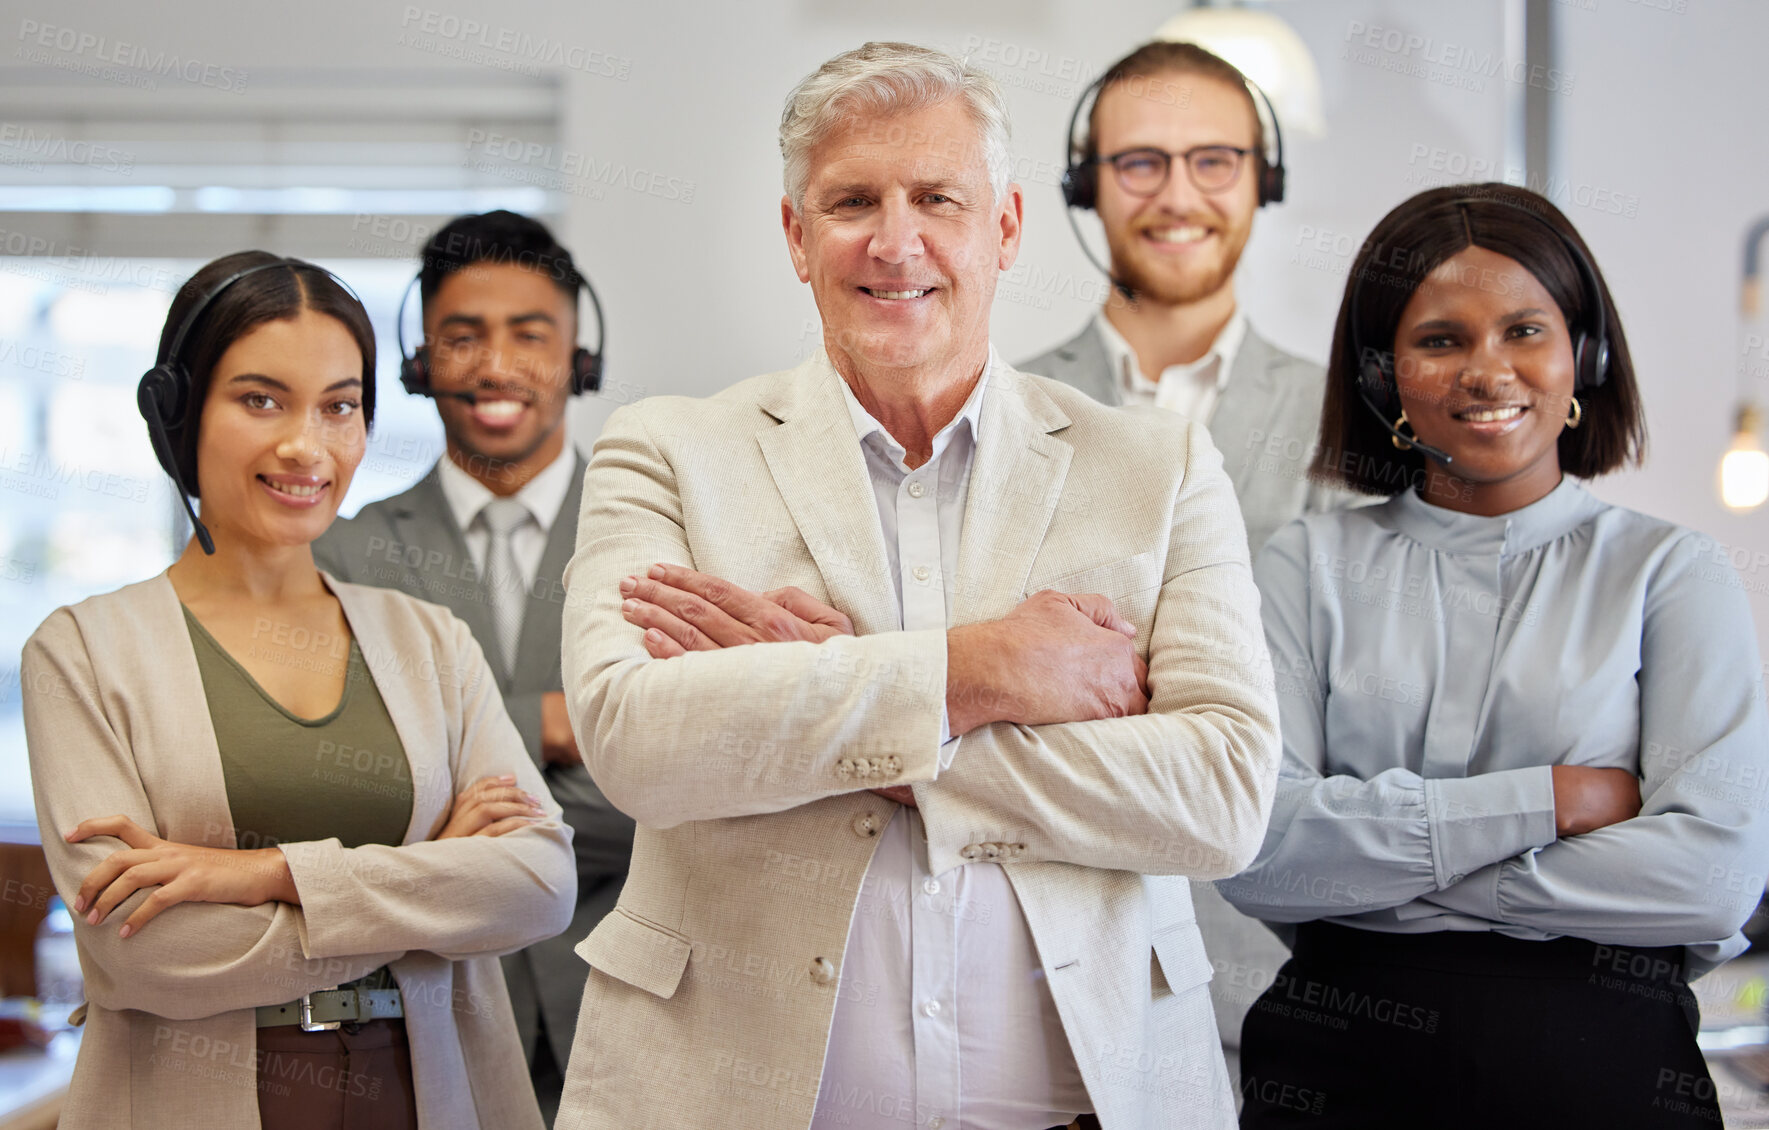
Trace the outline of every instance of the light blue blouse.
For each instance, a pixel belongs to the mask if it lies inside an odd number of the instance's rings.
[[[1741,928],[1763,893],[1769,861],[1769,718],[1751,613],[1737,574],[1714,543],[1691,531],[1600,501],[1568,478],[1546,497],[1510,514],[1484,518],[1443,509],[1406,492],[1378,506],[1306,516],[1276,533],[1255,562],[1277,685],[1285,753],[1272,820],[1254,866],[1217,886],[1233,905],[1272,924],[1327,919],[1377,931],[1491,930],[1527,940],[1572,935],[1607,945],[1687,945],[1693,977],[1744,950]],[[1642,778],[1640,816],[1583,835],[1557,839],[1550,767],[1559,764],[1628,768]]]

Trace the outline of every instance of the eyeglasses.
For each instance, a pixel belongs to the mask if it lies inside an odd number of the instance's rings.
[[[1183,158],[1190,182],[1201,192],[1214,193],[1225,191],[1234,184],[1251,149],[1220,145],[1198,146],[1182,152],[1169,152],[1154,148],[1135,148],[1095,159],[1098,163],[1111,165],[1121,188],[1126,192],[1140,197],[1152,197],[1163,189],[1170,178],[1173,158]]]

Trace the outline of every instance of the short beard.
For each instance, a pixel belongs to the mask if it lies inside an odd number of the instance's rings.
[[[1115,283],[1130,289],[1137,301],[1148,300],[1160,305],[1177,306],[1197,303],[1215,294],[1231,281],[1245,243],[1244,238],[1241,245],[1227,249],[1220,266],[1203,277],[1178,280],[1144,271],[1134,255],[1115,245],[1110,246]],[[1133,240],[1139,237],[1134,233],[1129,237]]]

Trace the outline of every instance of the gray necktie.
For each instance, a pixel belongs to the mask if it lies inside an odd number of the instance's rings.
[[[516,652],[526,598],[526,586],[515,560],[512,544],[512,534],[533,519],[526,505],[515,498],[500,498],[488,502],[478,514],[490,536],[486,565],[486,581],[491,597],[494,622],[506,672],[513,674],[516,663]]]

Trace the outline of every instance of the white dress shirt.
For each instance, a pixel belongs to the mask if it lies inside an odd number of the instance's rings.
[[[1043,1130],[1092,1109],[1019,904],[1006,874],[997,863],[969,864],[936,876],[929,871],[923,825],[916,809],[903,807],[888,822],[865,875],[848,936],[813,1130],[899,1130],[906,1126],[937,1130]],[[929,461],[912,471],[902,462],[905,451],[843,386],[876,498],[903,630],[943,629],[950,621],[959,544],[982,401],[996,357],[992,348],[987,367],[959,415],[934,437]],[[963,737],[944,743],[939,764],[948,768]]]
[[[552,526],[571,487],[572,473],[576,463],[574,446],[568,441],[558,456],[512,496],[525,504],[534,519],[511,533],[511,549],[525,585],[532,588]],[[439,483],[457,525],[461,529],[478,574],[483,576],[491,537],[485,525],[477,520],[484,506],[498,497],[445,456],[438,463]]]
[[[1229,378],[1237,354],[1247,332],[1247,319],[1238,307],[1207,350],[1197,361],[1167,367],[1156,379],[1142,373],[1134,351],[1101,310],[1094,322],[1126,405],[1151,404],[1177,412],[1208,425],[1221,392]]]

